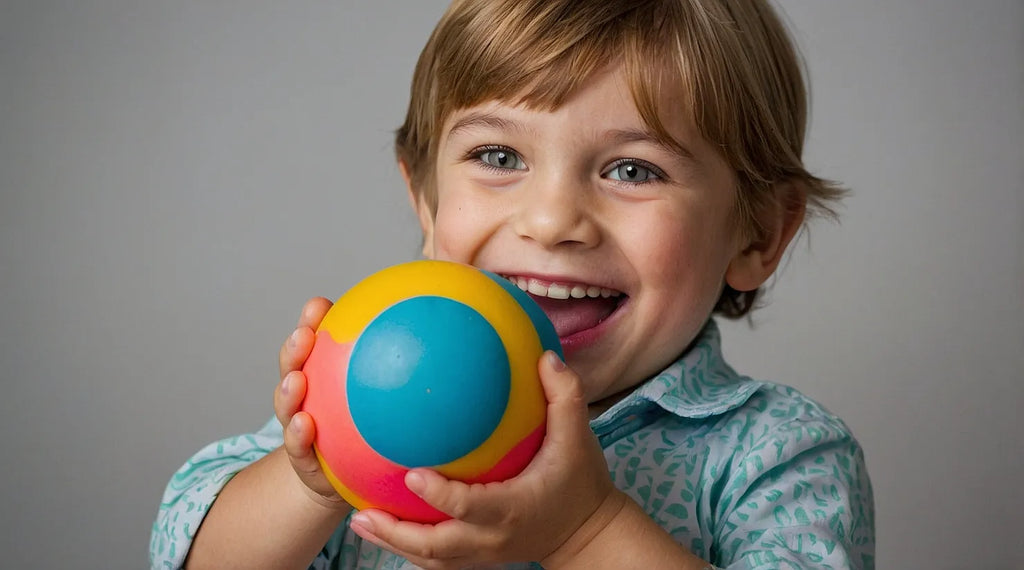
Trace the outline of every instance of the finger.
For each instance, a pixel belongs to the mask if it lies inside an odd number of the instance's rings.
[[[589,412],[581,378],[554,353],[549,351],[540,359],[539,370],[548,404],[546,439],[532,465],[572,465],[572,471],[556,470],[553,476],[550,471],[546,475],[557,480],[561,477],[569,477],[572,482],[570,493],[578,493],[582,497],[607,495],[613,488],[603,450],[590,427]],[[530,476],[540,476],[542,471],[532,471]]]
[[[304,412],[297,412],[284,430],[284,442],[283,447],[292,468],[303,484],[322,500],[324,505],[335,507],[345,503],[327,478],[318,460],[312,445],[315,435],[315,424],[309,414]]]
[[[368,509],[356,513],[352,518],[350,526],[359,536],[410,560],[420,566],[449,567],[457,568],[467,565],[470,556],[475,557],[481,550],[466,531],[466,524],[459,521],[451,520],[432,525],[423,524],[400,520],[386,512],[373,509]]]
[[[546,351],[538,364],[541,381],[548,404],[547,427],[547,435],[557,441],[567,436],[571,438],[579,437],[582,431],[590,432],[587,403],[583,391],[582,382],[576,373],[566,365],[562,359],[553,351]]]
[[[293,416],[298,410],[305,396],[307,384],[305,374],[297,369],[287,373],[275,389],[274,398],[274,406],[275,414],[282,427],[287,427]]]
[[[494,524],[504,519],[511,504],[501,491],[500,483],[486,484],[469,484],[455,480],[451,480],[436,472],[428,469],[413,469],[408,472],[405,478],[405,483],[410,490],[436,509],[456,519],[477,525]]]
[[[332,305],[331,301],[321,297],[315,297],[306,302],[301,312],[296,328],[283,344],[279,353],[279,373],[282,380],[288,372],[301,368],[312,349],[315,339],[315,331]]]
[[[322,297],[315,297],[307,301],[301,312],[297,328],[307,327],[314,330],[318,327],[326,314],[333,304],[330,300]]]
[[[283,379],[289,372],[301,369],[312,350],[315,342],[315,334],[312,328],[302,326],[295,329],[289,336],[283,344],[280,350],[279,357],[279,365],[280,377]]]
[[[412,554],[401,549],[376,535],[378,528],[383,529],[390,525],[396,524],[398,520],[387,512],[367,509],[354,514],[350,521],[350,529],[363,539],[381,548],[392,552],[411,561],[415,558]],[[380,532],[387,533],[386,529]]]
[[[312,446],[315,434],[315,425],[310,415],[305,412],[296,412],[284,428],[284,447],[293,467],[303,480],[308,481],[321,475],[321,467]]]

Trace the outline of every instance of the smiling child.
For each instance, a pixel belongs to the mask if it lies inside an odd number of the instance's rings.
[[[712,0],[456,0],[433,31],[415,70],[408,114],[396,137],[397,158],[422,230],[424,257],[470,264],[503,276],[533,296],[556,326],[566,361],[548,352],[538,364],[548,403],[548,432],[540,452],[523,473],[507,482],[470,486],[421,468],[410,471],[406,486],[454,519],[431,526],[399,520],[379,510],[353,511],[330,487],[311,449],[316,426],[300,408],[306,385],[301,370],[329,301],[311,299],[281,351],[274,420],[254,435],[221,441],[199,452],[173,477],[154,528],[150,554],[154,566],[236,567],[313,568],[458,568],[487,565],[557,568],[874,568],[873,499],[861,448],[843,421],[792,388],[739,375],[723,359],[715,316],[738,317],[748,314],[809,212],[826,214],[841,190],[807,171],[801,161],[806,115],[805,91],[796,54],[778,17],[766,2]]]

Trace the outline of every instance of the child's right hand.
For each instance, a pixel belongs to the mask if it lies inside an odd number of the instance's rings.
[[[306,378],[302,370],[304,364],[311,352],[315,341],[315,331],[332,304],[328,299],[318,297],[309,300],[303,308],[297,327],[284,343],[280,351],[279,360],[281,382],[275,390],[274,399],[275,414],[283,428],[284,448],[292,467],[302,483],[311,491],[311,496],[320,503],[333,508],[348,508],[346,503],[337,493],[327,479],[318,461],[312,446],[315,434],[315,426],[312,417],[307,413],[299,410],[306,393]]]

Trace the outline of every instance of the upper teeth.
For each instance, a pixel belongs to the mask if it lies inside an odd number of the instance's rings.
[[[620,296],[620,292],[611,289],[595,286],[590,286],[579,284],[566,284],[546,283],[535,279],[515,276],[511,276],[507,278],[519,288],[534,295],[556,299],[581,298],[588,297],[595,298],[602,297],[606,298]]]

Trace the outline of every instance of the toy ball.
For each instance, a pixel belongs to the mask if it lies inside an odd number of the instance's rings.
[[[379,508],[405,520],[432,523],[449,518],[409,491],[403,480],[409,468],[429,467],[448,477],[471,483],[495,482],[514,477],[528,464],[540,446],[545,433],[546,403],[537,372],[537,360],[546,349],[562,352],[556,331],[541,309],[527,294],[497,275],[467,265],[442,261],[416,261],[393,266],[367,277],[343,295],[326,314],[317,331],[314,346],[304,368],[308,389],[302,407],[313,417],[316,427],[314,448],[324,472],[338,493],[356,509]]]

